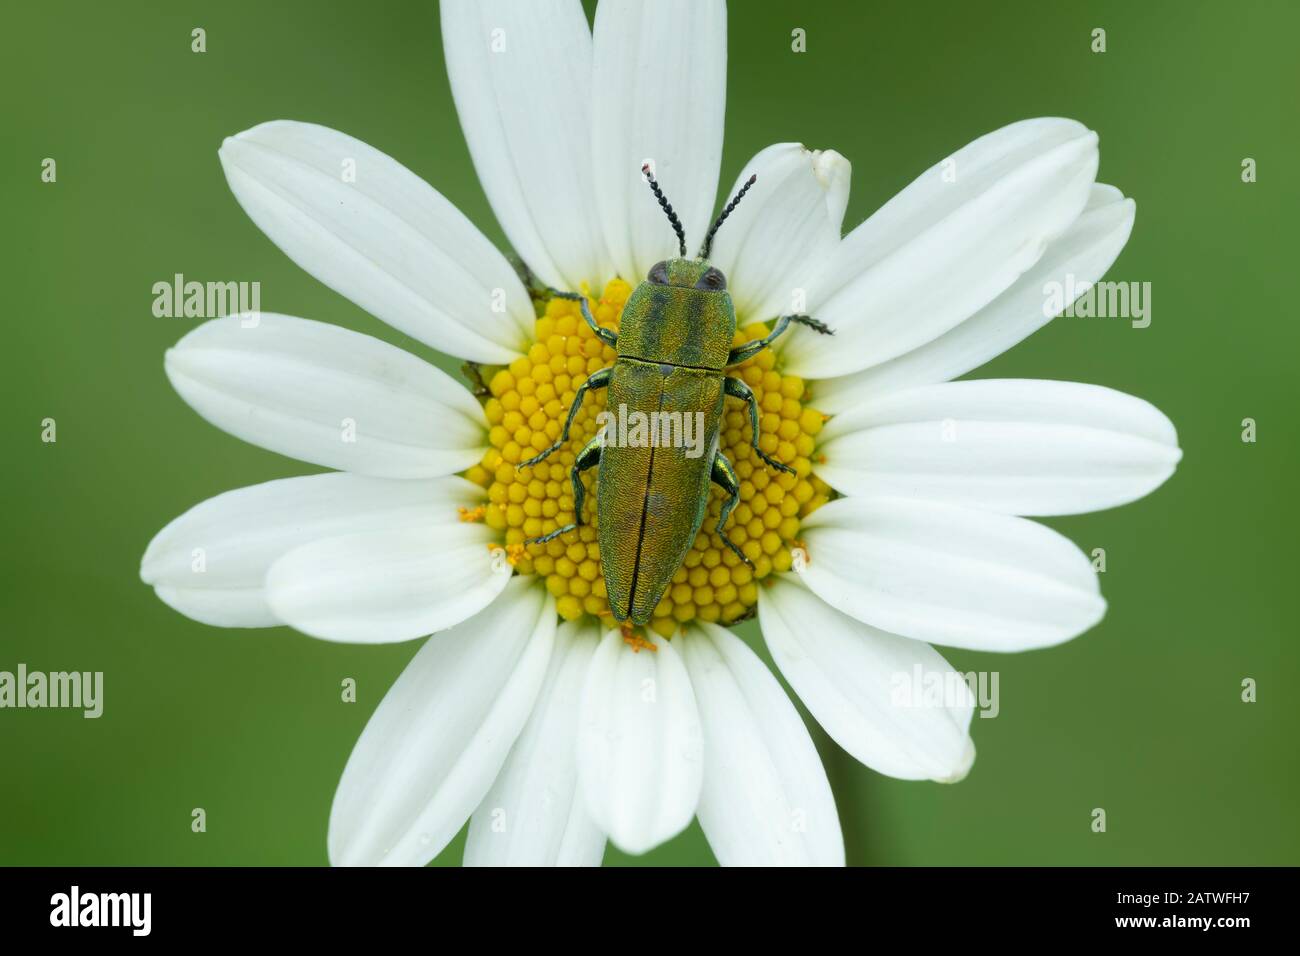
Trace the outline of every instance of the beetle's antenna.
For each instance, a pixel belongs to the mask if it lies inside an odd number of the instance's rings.
[[[707,233],[699,255],[700,259],[707,259],[710,253],[713,239],[720,227],[738,205],[741,200],[756,181],[757,177],[754,173],[749,177],[736,194],[724,208],[717,219]]]
[[[668,218],[675,232],[679,242],[680,254],[684,259],[686,255],[686,242],[684,229],[680,220],[655,179],[650,169],[650,163],[646,163],[640,168],[659,204]]]

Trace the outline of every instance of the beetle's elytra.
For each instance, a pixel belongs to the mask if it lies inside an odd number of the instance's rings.
[[[528,543],[545,542],[583,525],[585,490],[580,473],[598,465],[596,490],[599,546],[609,605],[617,621],[645,625],[699,532],[707,509],[711,482],[728,495],[715,532],[740,559],[750,563],[725,533],[725,525],[739,498],[739,483],[730,462],[717,448],[725,397],[730,396],[747,402],[755,453],[773,469],[792,470],[759,449],[759,414],[753,393],[741,379],[726,375],[727,369],[753,357],[781,335],[793,321],[827,335],[832,331],[816,319],[800,314],[781,316],[767,337],[732,347],[737,322],[724,275],[708,261],[713,236],[756,180],[752,175],[713,223],[696,258],[687,258],[684,228],[647,166],[642,169],[647,181],[678,237],[680,256],[655,264],[625,304],[618,334],[597,325],[584,295],[551,290],[552,295],[578,301],[583,318],[599,338],[617,351],[614,365],[593,374],[579,388],[560,437],[552,446],[518,467],[536,464],[567,443],[572,423],[588,389],[608,388],[608,407],[651,413],[697,414],[703,424],[703,455],[694,457],[679,443],[651,443],[646,447],[606,441],[605,431],[598,432],[577,455],[571,473],[576,521]]]

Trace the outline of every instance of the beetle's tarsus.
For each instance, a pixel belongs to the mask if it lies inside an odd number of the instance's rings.
[[[799,313],[783,315],[779,317],[772,331],[760,339],[752,340],[732,349],[727,360],[727,366],[740,364],[752,358],[768,347],[786,331],[791,323],[803,325],[821,334],[834,334],[833,330],[823,322],[809,315]]]
[[[544,460],[557,450],[563,445],[565,439],[562,439],[534,457],[519,463],[516,467],[516,471],[535,465]]]
[[[528,293],[531,299],[535,301],[541,299],[544,288],[530,268],[517,254],[511,253],[508,258],[513,269]]]
[[[461,370],[471,384],[471,393],[477,397],[482,397],[488,395],[490,391],[482,376],[481,365],[475,362],[467,361],[462,365]]]
[[[580,526],[580,522],[574,522],[561,527],[545,535],[531,539],[527,539],[524,543],[527,545],[546,543],[560,536],[576,529]]]
[[[811,316],[803,314],[791,315],[791,319],[795,322],[810,328],[821,334],[833,335],[835,331],[821,321]]]
[[[749,606],[739,617],[732,620],[721,622],[722,626],[727,627],[733,627],[743,622],[750,620],[757,616],[757,604]]]
[[[591,311],[587,296],[581,293],[571,292],[565,292],[548,286],[546,291],[552,296],[571,301],[578,301],[583,319],[600,340],[612,348],[617,348],[617,335],[613,330],[605,328],[599,325]]]
[[[769,466],[779,471],[790,474],[796,474],[795,469],[770,456],[761,450],[755,447],[755,450],[761,459]]]
[[[754,564],[730,538],[719,528],[716,532],[723,543],[746,565],[753,571],[755,568]]]

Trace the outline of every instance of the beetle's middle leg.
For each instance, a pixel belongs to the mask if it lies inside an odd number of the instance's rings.
[[[527,540],[526,544],[544,543],[584,525],[583,514],[586,492],[580,474],[599,463],[603,446],[603,432],[598,432],[580,451],[570,472],[574,502],[574,512],[575,520],[543,536]]]
[[[712,465],[711,480],[729,495],[728,499],[722,506],[718,523],[715,531],[727,547],[752,569],[754,565],[728,536],[723,529],[732,511],[739,501],[739,480],[731,463],[721,451],[716,451]]]
[[[778,470],[792,474],[796,473],[793,468],[771,457],[759,447],[759,417],[756,399],[751,389],[742,379],[728,375],[725,379],[724,390],[726,395],[744,400],[748,407],[752,433],[751,444],[756,454],[770,466]]]
[[[761,339],[750,341],[732,349],[727,362],[728,366],[739,364],[751,358],[761,352],[786,331],[791,322],[807,326],[822,334],[834,334],[832,329],[819,320],[804,314],[781,315],[772,331]]]
[[[607,387],[610,381],[613,367],[597,371],[588,377],[577,390],[563,429],[559,438],[549,447],[537,455],[520,463],[517,467],[522,468],[537,464],[564,445],[569,439],[570,429],[587,391],[591,389]]]

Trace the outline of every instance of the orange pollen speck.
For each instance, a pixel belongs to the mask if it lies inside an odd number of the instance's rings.
[[[623,638],[624,643],[628,645],[632,648],[634,653],[639,653],[642,649],[657,653],[660,648],[640,635],[625,631]]]

